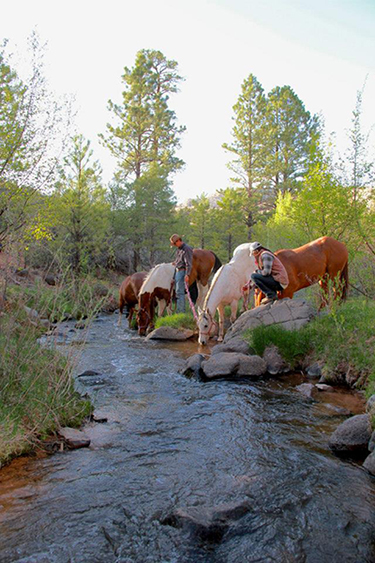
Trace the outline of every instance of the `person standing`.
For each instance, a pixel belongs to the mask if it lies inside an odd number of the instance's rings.
[[[258,242],[255,242],[250,245],[250,255],[254,256],[258,268],[256,272],[252,274],[248,284],[243,287],[249,287],[252,282],[266,297],[262,299],[261,304],[266,304],[274,301],[278,299],[277,292],[281,291],[287,287],[289,283],[288,275],[286,270],[280,259],[269,250],[264,247]]]
[[[177,247],[176,257],[174,263],[176,271],[175,274],[175,281],[177,305],[177,313],[185,313],[185,282],[189,285],[189,277],[192,269],[193,253],[193,249],[184,242],[178,234],[174,234],[170,237],[171,247]]]

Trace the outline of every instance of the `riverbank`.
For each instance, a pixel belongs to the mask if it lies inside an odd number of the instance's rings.
[[[57,347],[45,348],[38,342],[43,335],[56,332],[59,322],[68,318],[75,318],[81,328],[87,326],[98,311],[103,310],[114,311],[117,307],[114,286],[89,279],[77,280],[65,277],[62,281],[38,271],[20,269],[14,271],[7,281],[6,300],[0,312],[0,467],[15,457],[40,450],[59,447],[59,440],[54,438],[59,428],[66,426],[78,428],[92,412],[92,402],[76,392],[73,374],[75,366],[71,353],[61,354]]]

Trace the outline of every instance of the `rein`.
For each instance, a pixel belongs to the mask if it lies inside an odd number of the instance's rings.
[[[204,314],[205,314],[209,317],[210,323],[209,327],[207,331],[204,331],[200,330],[200,334],[203,335],[209,335],[211,332],[212,326],[216,326],[217,325],[216,321],[214,321],[211,315],[208,311],[205,311]]]
[[[191,309],[193,313],[194,318],[197,325],[198,325],[198,317],[196,312],[195,307],[192,301],[189,290],[188,284],[185,279],[185,287],[188,298],[189,304]]]

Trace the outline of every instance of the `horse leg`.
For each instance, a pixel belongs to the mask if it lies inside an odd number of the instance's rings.
[[[196,303],[197,307],[199,307],[203,310],[204,301],[209,289],[208,284],[204,285],[199,281],[197,279],[198,297]]]
[[[131,328],[131,324],[134,312],[134,307],[130,307],[129,310],[128,320],[128,324],[129,328]]]
[[[161,300],[157,300],[158,313],[158,317],[162,317],[166,308],[167,305],[165,299],[159,299]]]
[[[217,308],[219,316],[219,325],[218,342],[222,342],[223,341],[224,333],[224,305],[222,304],[220,304]]]
[[[236,320],[237,316],[238,303],[238,300],[233,300],[230,306],[231,306],[231,312],[230,321],[232,325]]]

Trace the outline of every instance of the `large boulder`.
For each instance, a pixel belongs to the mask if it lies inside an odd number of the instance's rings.
[[[263,354],[263,358],[266,362],[267,368],[268,373],[272,375],[276,375],[280,373],[288,373],[291,369],[290,365],[284,360],[280,353],[275,345],[271,345],[266,348]]]
[[[182,370],[183,375],[190,377],[199,377],[201,372],[201,365],[204,360],[204,356],[198,353],[189,357],[186,361],[184,366]]]
[[[335,454],[345,456],[363,456],[369,453],[368,446],[372,432],[370,417],[367,413],[360,415],[356,415],[351,417],[338,426],[338,427],[329,439],[329,445],[331,449]]]
[[[250,355],[254,353],[250,348],[248,343],[241,338],[237,337],[232,339],[227,343],[219,344],[213,347],[211,354],[215,355],[222,352],[232,352]]]
[[[261,325],[267,326],[272,325],[279,325],[288,330],[299,329],[311,320],[316,314],[315,309],[303,299],[290,299],[286,298],[279,301],[258,307],[242,314],[230,328],[226,334],[224,339],[224,343],[228,343],[232,339],[241,335],[244,330],[256,328]]]
[[[210,380],[220,378],[258,377],[266,373],[267,368],[264,360],[258,356],[252,355],[250,356],[245,354],[229,352],[221,352],[212,356],[207,360],[203,361],[201,365],[205,378]]]

